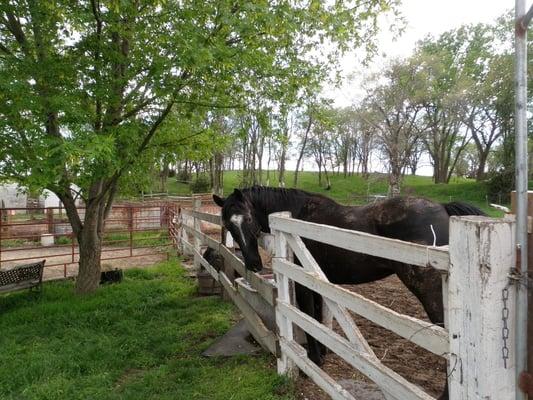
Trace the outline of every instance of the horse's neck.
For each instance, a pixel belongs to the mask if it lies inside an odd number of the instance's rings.
[[[292,217],[298,217],[302,208],[310,197],[310,196],[304,193],[299,193],[296,195],[288,195],[280,191],[273,191],[269,193],[255,193],[251,194],[251,199],[260,221],[260,223],[264,231],[268,231],[268,216],[273,213],[280,212],[290,212]]]

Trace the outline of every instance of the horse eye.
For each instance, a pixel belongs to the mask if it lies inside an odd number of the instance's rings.
[[[247,223],[251,223],[252,222],[252,218],[249,216],[248,215],[245,219]]]

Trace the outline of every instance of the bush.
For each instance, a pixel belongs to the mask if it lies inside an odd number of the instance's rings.
[[[209,179],[206,175],[202,174],[203,175],[200,175],[196,178],[190,183],[190,188],[192,193],[205,193],[211,190],[211,184]]]
[[[514,170],[505,170],[492,174],[492,175],[487,182],[487,193],[491,202],[506,203],[510,203],[510,193],[515,187],[515,174]]]
[[[190,172],[184,169],[183,169],[179,171],[175,174],[177,182],[189,182],[191,176]]]

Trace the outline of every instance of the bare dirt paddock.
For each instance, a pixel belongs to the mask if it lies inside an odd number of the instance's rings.
[[[358,316],[353,317],[377,356],[383,363],[397,372],[408,380],[416,384],[433,396],[438,397],[443,390],[446,377],[446,366],[445,359],[429,352],[387,330],[368,321]],[[394,310],[424,320],[429,321],[422,307],[418,301],[404,286],[396,276],[392,276],[380,281],[361,285],[343,285],[343,287],[363,295],[368,298]],[[327,354],[324,370],[337,380],[351,379],[369,382],[365,377],[335,354]],[[301,400],[325,400],[330,398],[308,378],[301,376],[297,383],[298,397]]]
[[[23,248],[2,252],[2,268],[39,261],[45,259],[46,261],[43,278],[46,281],[59,279],[76,276],[78,272],[78,248],[70,246],[60,247],[55,246],[50,248],[44,247],[33,249],[25,249]],[[167,255],[166,251],[168,247],[163,246],[159,248],[150,247],[146,248],[132,248],[130,253],[130,247],[104,246],[103,249],[102,264],[114,268],[120,268],[124,269],[150,265],[162,260],[166,259]],[[49,266],[54,264],[61,264],[56,266]],[[15,261],[19,258],[24,260]],[[72,253],[74,248],[74,256]]]

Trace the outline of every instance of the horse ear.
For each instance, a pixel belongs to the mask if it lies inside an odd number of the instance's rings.
[[[215,194],[213,194],[213,199],[216,204],[221,207],[225,206],[224,205],[225,199],[222,198]]]
[[[244,196],[242,192],[239,189],[235,188],[233,194],[237,199],[242,201],[243,199],[244,201]]]

